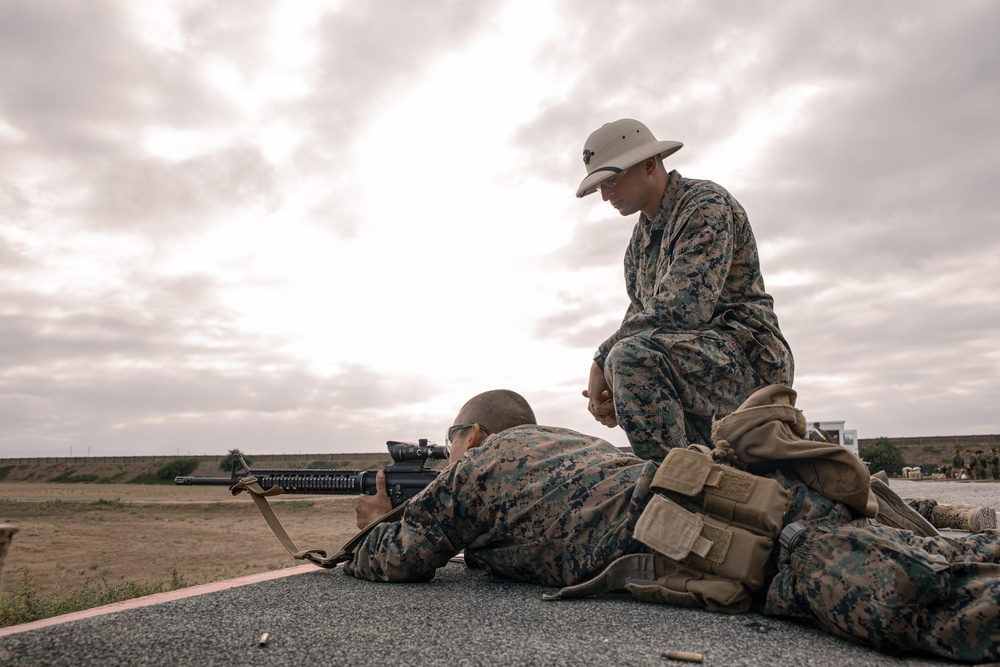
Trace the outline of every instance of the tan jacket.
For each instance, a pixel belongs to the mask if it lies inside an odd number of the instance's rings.
[[[878,504],[870,489],[870,474],[862,460],[846,448],[833,444],[806,440],[807,422],[802,411],[794,407],[797,395],[795,391],[783,385],[771,385],[759,390],[750,396],[736,411],[713,424],[712,435],[717,452],[733,451],[738,459],[748,464],[764,461],[789,461],[807,486],[828,498],[842,502],[864,516],[874,518],[878,513]]]

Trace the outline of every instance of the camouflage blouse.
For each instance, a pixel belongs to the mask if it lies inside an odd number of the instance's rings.
[[[635,523],[648,502],[655,465],[624,453],[604,440],[567,429],[543,426],[521,426],[488,437],[481,446],[468,452],[462,460],[448,468],[422,492],[412,498],[401,521],[377,525],[355,552],[354,560],[343,565],[347,574],[374,581],[427,581],[458,552],[464,549],[467,558],[489,567],[494,573],[513,579],[560,587],[592,578],[616,557],[642,548],[632,537]]]
[[[770,383],[791,384],[793,362],[790,349],[779,328],[772,297],[765,291],[755,239],[745,211],[729,192],[711,181],[683,178],[676,170],[671,172],[659,212],[653,219],[640,215],[624,258],[624,271],[630,304],[619,330],[600,345],[595,359],[600,367],[612,346],[623,338],[660,331],[667,333],[705,330],[710,328],[733,335],[745,350],[759,373]]]

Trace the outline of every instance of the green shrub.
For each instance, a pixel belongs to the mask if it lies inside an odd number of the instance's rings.
[[[116,473],[107,477],[102,477],[97,474],[90,473],[86,474],[77,474],[71,469],[67,468],[56,476],[47,480],[52,483],[98,483],[105,484],[119,482],[124,476],[124,471]],[[1,480],[4,475],[0,475]]]
[[[232,460],[234,455],[240,455],[248,466],[252,465],[252,459],[249,455],[245,454],[238,449],[230,449],[226,456],[221,459],[219,465],[220,469],[228,473],[232,471]]]
[[[10,472],[14,469],[15,465],[4,466],[0,467],[0,481],[6,478]]]
[[[161,481],[173,481],[175,477],[191,475],[198,466],[199,462],[197,458],[191,457],[184,457],[180,458],[175,458],[165,463],[158,468],[156,472],[156,478]]]
[[[900,451],[885,437],[879,437],[871,444],[858,451],[862,459],[867,462],[871,473],[884,471],[891,476],[897,476],[901,474],[902,468],[905,464]]]
[[[314,461],[307,465],[308,469],[332,469],[339,468],[343,466],[343,462],[333,461]]]
[[[311,500],[294,500],[283,504],[293,511],[298,511],[308,509],[312,507],[315,503]]]
[[[100,477],[95,474],[90,474],[76,475],[72,470],[68,469],[47,481],[53,483],[91,483],[100,481]]]
[[[119,499],[108,499],[100,498],[97,500],[84,503],[88,506],[94,507],[111,508],[119,509],[125,507],[125,503]]]
[[[155,472],[145,472],[127,481],[127,483],[134,484],[162,484],[164,481],[158,478]]]

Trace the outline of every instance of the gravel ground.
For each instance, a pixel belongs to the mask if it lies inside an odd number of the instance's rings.
[[[951,481],[890,479],[890,487],[903,498],[929,498],[944,502],[951,502],[960,501],[975,505],[989,506],[996,510],[1000,511],[1000,482],[984,481]]]
[[[452,562],[428,584],[373,584],[342,575],[339,571],[316,571],[180,600],[0,637],[0,664],[37,667],[75,665],[125,666],[230,665],[284,666],[373,664],[446,666],[477,665],[685,665],[664,656],[669,650],[701,653],[706,666],[841,665],[873,667],[949,665],[954,663],[922,657],[896,658],[841,640],[811,627],[755,614],[729,615],[636,602],[626,595],[610,595],[584,600],[542,601],[543,587],[491,581],[485,574]],[[270,635],[266,647],[257,645],[264,632]]]

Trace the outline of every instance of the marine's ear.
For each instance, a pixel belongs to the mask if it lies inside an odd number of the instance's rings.
[[[478,423],[472,427],[472,431],[470,435],[470,440],[466,450],[471,449],[479,446],[487,437],[487,434]]]

